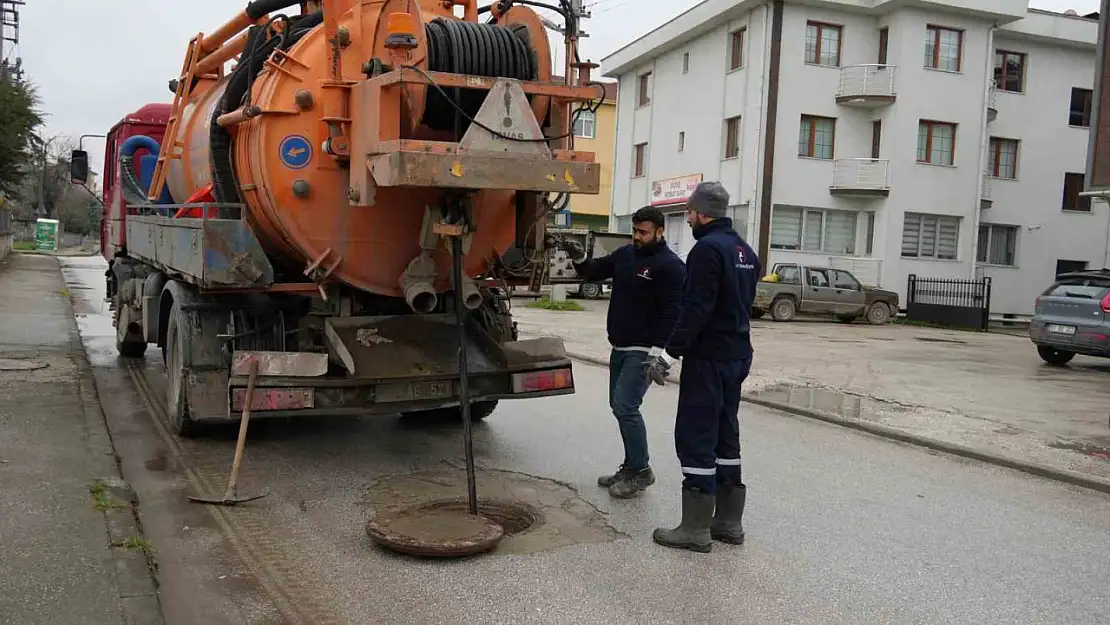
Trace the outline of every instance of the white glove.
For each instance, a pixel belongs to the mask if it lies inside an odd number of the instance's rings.
[[[649,356],[654,358],[655,357],[661,357],[668,365],[672,365],[677,361],[667,354],[662,347],[654,346],[649,349]]]

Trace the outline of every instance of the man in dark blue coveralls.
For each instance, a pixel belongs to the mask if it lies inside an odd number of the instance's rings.
[[[733,544],[743,544],[742,518],[747,490],[742,480],[738,412],[742,385],[750,370],[753,352],[750,339],[750,315],[761,268],[757,255],[735,230],[728,216],[729,194],[719,182],[701,182],[687,202],[687,218],[697,242],[687,257],[687,275],[679,320],[666,346],[666,352],[682,361],[675,435],[676,448],[684,478],[682,490],[682,521],[676,529],[656,528],[652,539],[665,546],[709,553],[714,539]]]
[[[615,474],[598,477],[598,485],[607,488],[614,498],[627,498],[637,495],[656,481],[650,466],[646,428],[640,409],[644,396],[652,381],[648,376],[648,364],[662,358],[664,343],[671,334],[677,318],[685,275],[684,264],[668,246],[664,238],[664,215],[658,210],[646,206],[633,214],[633,243],[622,247],[609,255],[586,262],[586,253],[576,241],[563,240],[556,244],[570,255],[579,276],[588,281],[614,280],[608,312],[607,331],[612,348],[610,356],[610,406],[617,420],[625,452],[624,460]],[[654,379],[661,385],[667,374],[663,373]]]

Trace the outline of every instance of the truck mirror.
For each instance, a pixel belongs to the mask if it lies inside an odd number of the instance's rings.
[[[85,185],[88,180],[89,169],[88,156],[88,152],[81,150],[74,150],[71,155],[71,182],[74,184]]]

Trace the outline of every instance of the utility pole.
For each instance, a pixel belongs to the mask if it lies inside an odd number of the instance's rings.
[[[16,81],[21,81],[23,72],[22,67],[22,59],[16,57],[13,64],[9,59],[9,52],[14,51],[19,42],[20,8],[26,3],[22,0],[0,0],[0,77],[7,78],[10,73]]]

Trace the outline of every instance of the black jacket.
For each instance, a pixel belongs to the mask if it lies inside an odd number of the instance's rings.
[[[757,255],[733,228],[731,219],[722,217],[693,232],[697,242],[687,257],[687,280],[684,288],[680,318],[666,346],[667,352],[676,358],[691,357],[713,360],[741,360],[751,358],[750,317],[761,268]]]
[[[677,320],[686,267],[663,240],[638,250],[633,243],[622,247],[609,255],[574,265],[579,276],[588,281],[613,280],[612,291],[607,320],[607,330],[610,343],[615,347],[663,347]]]

